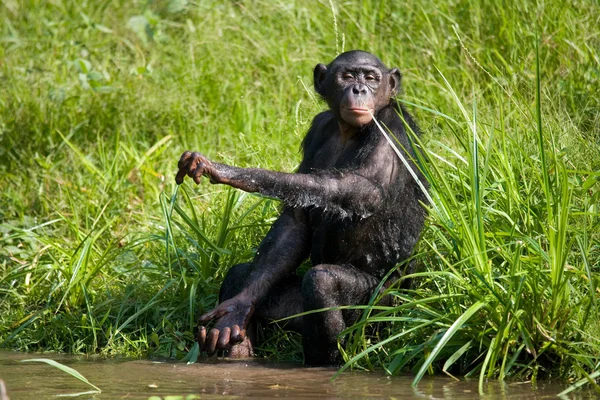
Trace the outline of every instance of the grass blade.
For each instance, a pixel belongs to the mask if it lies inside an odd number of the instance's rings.
[[[45,363],[58,369],[70,375],[84,383],[94,388],[96,393],[101,393],[101,389],[96,386],[90,382],[80,373],[76,370],[63,364],[51,359],[39,358],[31,359],[21,360],[21,362],[38,362]]]
[[[483,307],[486,306],[486,302],[478,301],[466,310],[451,326],[442,337],[423,364],[413,381],[412,386],[416,386],[423,377],[425,373],[435,359],[438,354],[458,330],[477,312]]]

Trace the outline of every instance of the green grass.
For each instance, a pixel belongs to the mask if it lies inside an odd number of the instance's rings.
[[[599,288],[600,284],[600,111],[600,6],[594,1],[496,2],[424,0],[416,3],[384,1],[255,1],[53,2],[6,0],[0,6],[0,343],[16,349],[135,355],[155,354],[182,358],[192,349],[195,317],[214,305],[219,284],[230,265],[248,260],[278,211],[276,202],[206,183],[175,188],[174,173],[180,152],[191,148],[228,164],[292,171],[300,161],[299,145],[313,115],[324,108],[312,91],[312,69],[317,62],[328,62],[340,51],[358,48],[371,51],[404,74],[404,99],[425,133],[416,143],[420,163],[431,185],[430,219],[415,258],[422,267],[410,289],[389,288],[398,305],[376,314],[366,310],[363,320],[349,330],[347,356],[353,368],[382,368],[391,373],[414,371],[416,383],[425,373],[520,379],[597,377],[600,366]],[[275,337],[264,346],[263,355],[289,359],[298,357],[298,338],[275,330]]]
[[[101,393],[101,389],[96,386],[92,383],[80,373],[76,370],[72,368],[58,362],[54,360],[45,358],[40,358],[36,359],[29,359],[21,360],[21,362],[38,362],[47,364],[62,371],[88,385],[92,387],[95,390],[73,394],[76,396],[86,394],[97,394]]]

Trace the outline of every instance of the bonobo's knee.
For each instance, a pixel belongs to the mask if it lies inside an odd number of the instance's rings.
[[[327,265],[318,265],[306,271],[302,283],[302,294],[305,304],[309,304],[315,307],[322,307],[326,306],[327,299],[332,297],[337,289],[337,280],[335,275],[331,270],[331,266]]]
[[[230,268],[225,277],[219,292],[219,301],[220,303],[237,295],[245,285],[247,278],[251,271],[252,267],[252,263],[236,264]]]

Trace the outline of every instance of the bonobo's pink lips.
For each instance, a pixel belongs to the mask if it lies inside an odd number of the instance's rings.
[[[367,108],[346,108],[346,110],[352,113],[361,114],[367,114],[371,112],[371,110]]]

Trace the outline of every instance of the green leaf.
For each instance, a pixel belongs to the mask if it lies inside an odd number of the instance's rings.
[[[128,28],[135,32],[139,39],[145,44],[152,39],[153,33],[150,23],[147,18],[143,15],[138,15],[130,18],[127,23]]]
[[[567,394],[580,387],[587,383],[593,383],[596,378],[600,377],[600,370],[598,370],[590,374],[585,374],[585,377],[574,384],[570,386],[565,390],[557,395],[558,397],[562,397],[567,395]]]
[[[470,340],[453,354],[450,358],[448,358],[443,367],[443,372],[447,372],[448,368],[450,368],[452,364],[462,356],[466,351],[470,349],[472,342],[472,340]]]
[[[600,175],[598,174],[590,174],[590,176],[586,179],[582,185],[581,189],[584,191],[586,191],[590,189],[595,183],[599,181],[600,177]]]
[[[150,341],[158,347],[160,345],[158,333],[154,332],[150,335]]]
[[[75,66],[80,73],[86,74],[90,71],[92,67],[91,63],[87,60],[79,58],[73,61],[74,66]]]
[[[200,351],[198,342],[195,342],[192,348],[182,360],[183,361],[188,363],[186,364],[193,364],[197,361]]]
[[[185,10],[186,7],[188,3],[187,0],[171,0],[168,5],[167,10],[170,13],[178,13]]]
[[[93,24],[93,27],[98,30],[105,33],[111,33],[113,32],[112,29],[109,28],[103,25],[99,24]]]
[[[92,71],[87,74],[88,81],[102,81],[104,78],[102,74],[100,72],[96,71]]]
[[[98,93],[111,93],[116,91],[117,89],[111,86],[96,86],[98,87],[94,87],[94,91]]]
[[[80,373],[76,370],[51,359],[38,358],[36,359],[31,359],[21,360],[21,362],[40,362],[45,363],[58,369],[66,373],[87,384],[95,389],[97,391],[94,393],[101,393],[101,389],[94,385],[90,382]]]
[[[412,385],[416,386],[423,377],[425,373],[440,352],[457,331],[479,310],[487,304],[483,302],[479,301],[474,304],[454,322],[442,337],[421,367],[414,379]]]

